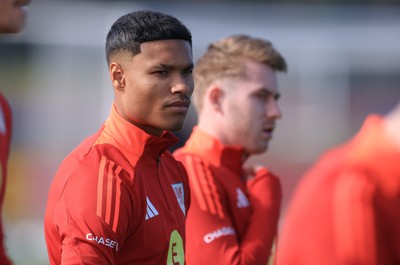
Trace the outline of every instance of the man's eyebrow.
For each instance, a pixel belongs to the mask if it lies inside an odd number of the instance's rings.
[[[274,96],[275,99],[279,99],[281,97],[281,93],[277,91],[271,89],[267,87],[262,87],[256,91],[254,92],[258,93],[262,93],[269,94],[273,96]]]
[[[177,66],[178,65],[163,64],[158,65],[167,70],[177,69],[175,68],[182,68]],[[194,69],[194,65],[195,64],[191,63],[187,65],[182,67],[184,69],[192,69],[190,70]]]

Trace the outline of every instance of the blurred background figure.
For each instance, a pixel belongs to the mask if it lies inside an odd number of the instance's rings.
[[[278,102],[280,92],[276,78],[277,72],[286,71],[286,61],[269,41],[247,35],[233,35],[211,43],[206,51],[196,63],[193,75],[196,87],[193,97],[194,104],[198,117],[198,123],[184,146],[174,152],[174,156],[184,164],[188,173],[192,197],[186,223],[187,240],[186,249],[186,260],[189,265],[202,264],[267,264],[276,234],[281,204],[282,192],[279,179],[263,166],[259,166],[245,169],[244,164],[248,157],[266,152],[277,121],[282,117]]]
[[[12,111],[6,99],[0,91],[0,264],[5,265],[11,264],[10,260],[8,257],[4,242],[4,235],[5,233],[3,228],[1,215],[3,208],[3,202],[6,190],[8,161],[10,149],[10,145],[12,134]],[[11,33],[17,33],[21,31],[25,23],[26,12],[25,7],[30,1],[6,0],[0,0],[0,34]]]
[[[385,114],[395,106],[400,96],[400,7],[395,0],[317,0],[313,1],[291,0],[179,1],[53,0],[41,0],[30,3],[28,22],[21,33],[0,36],[0,87],[13,109],[13,138],[8,166],[9,177],[4,205],[4,225],[7,232],[6,244],[10,255],[17,265],[31,264],[36,265],[48,264],[43,232],[43,218],[47,195],[50,183],[61,161],[84,136],[94,133],[109,114],[113,96],[109,86],[109,78],[104,56],[104,37],[107,33],[109,25],[128,10],[151,9],[168,13],[181,18],[193,33],[193,55],[195,60],[205,52],[209,43],[231,34],[249,34],[271,40],[290,63],[290,72],[277,78],[284,95],[279,102],[283,116],[275,129],[274,140],[270,143],[268,153],[255,156],[247,160],[247,165],[265,164],[281,177],[283,196],[281,222],[285,220],[286,205],[299,179],[323,151],[348,139],[360,128],[366,115],[371,112]],[[191,108],[185,121],[184,130],[180,131],[183,145],[197,120],[195,111]]]
[[[396,108],[385,117],[372,114],[367,117],[361,129],[352,140],[326,153],[305,176],[296,190],[288,209],[279,240],[277,264],[282,265],[296,264],[301,265],[337,264],[348,265],[383,265],[400,264],[400,105],[400,101]]]

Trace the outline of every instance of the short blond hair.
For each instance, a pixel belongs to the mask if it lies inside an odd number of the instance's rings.
[[[193,96],[195,109],[199,112],[202,108],[202,101],[208,87],[217,80],[225,78],[241,78],[245,77],[245,61],[251,61],[258,62],[266,65],[277,71],[287,71],[287,66],[285,60],[273,46],[271,42],[267,40],[246,35],[232,35],[210,44],[206,52],[198,59],[194,68],[194,75],[195,88]]]

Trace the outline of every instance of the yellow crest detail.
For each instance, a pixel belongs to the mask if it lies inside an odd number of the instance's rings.
[[[167,260],[167,265],[184,265],[184,247],[182,238],[177,230],[173,230],[171,234],[170,239],[168,255]]]

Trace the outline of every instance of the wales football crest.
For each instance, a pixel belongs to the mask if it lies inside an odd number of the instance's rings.
[[[182,183],[175,183],[177,184],[172,184],[172,187],[174,191],[178,202],[182,211],[183,211],[184,215],[186,215],[185,202],[184,192],[184,188]]]

